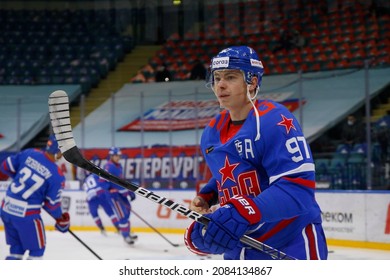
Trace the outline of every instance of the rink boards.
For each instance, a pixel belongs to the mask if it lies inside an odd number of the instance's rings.
[[[390,250],[390,192],[382,191],[321,191],[316,192],[316,198],[322,210],[323,225],[329,244],[340,245],[361,246],[366,247],[369,243],[375,247]],[[181,233],[193,221],[166,207],[142,197],[138,197],[132,203],[133,210],[146,221],[163,232],[170,232]],[[67,189],[63,193],[63,208],[70,213],[73,229],[97,230],[89,212],[85,191]],[[152,190],[160,196],[167,198],[188,208],[191,200],[195,195],[195,191],[185,190],[180,191],[174,190]],[[132,215],[131,222],[133,229],[140,231],[150,231],[150,227],[135,215]],[[99,211],[103,222],[108,228],[112,227],[111,222],[101,208]],[[46,226],[51,227],[54,223],[53,219],[43,212],[43,218]],[[2,182],[0,189],[0,199],[4,196],[5,182]],[[4,226],[0,220],[0,230]]]

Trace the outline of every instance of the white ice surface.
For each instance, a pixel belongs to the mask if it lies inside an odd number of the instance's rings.
[[[155,232],[147,233],[142,232],[137,233],[138,239],[133,246],[126,244],[120,236],[113,232],[108,232],[106,237],[99,232],[95,231],[73,231],[73,233],[103,260],[189,260],[212,259],[221,259],[221,256],[201,257],[189,252],[185,246],[182,234],[174,234],[162,233],[171,243],[180,245],[176,247],[172,245]],[[98,258],[91,252],[79,241],[69,233],[63,234],[57,231],[46,231],[47,245],[44,260],[98,260]],[[355,248],[339,247],[329,246],[329,260],[390,260],[390,251],[384,250],[379,250]],[[3,260],[8,253],[9,248],[5,243],[5,238],[4,231],[0,231],[0,260]]]

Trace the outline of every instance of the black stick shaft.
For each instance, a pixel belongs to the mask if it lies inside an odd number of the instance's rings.
[[[72,231],[70,229],[68,230],[71,235],[76,239],[87,249],[100,260],[104,260],[95,252],[84,242]]]
[[[87,249],[100,260],[102,260],[102,258],[96,253],[84,242],[72,231],[69,229],[68,228],[68,232],[77,240]],[[46,210],[45,210],[47,214],[51,216],[54,220],[54,217]]]
[[[179,244],[176,244],[172,242],[168,239],[159,231],[148,222],[141,216],[138,214],[133,210],[131,210],[131,212],[147,225],[149,227],[159,235],[171,245],[178,248]]]
[[[97,166],[83,157],[77,146],[73,146],[73,147],[63,152],[65,159],[74,164],[103,178],[108,180],[154,202],[165,206],[177,212],[206,226],[211,222],[209,218],[182,205],[159,195],[153,192],[139,186],[134,183],[125,180],[116,176]],[[258,241],[244,234],[240,239],[241,242],[272,256],[274,259],[285,260],[293,260],[296,259],[264,243]]]

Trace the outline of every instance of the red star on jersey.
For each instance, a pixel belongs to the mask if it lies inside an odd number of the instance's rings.
[[[281,115],[281,116],[283,120],[276,125],[285,126],[287,134],[290,132],[290,131],[292,127],[295,131],[296,129],[293,123],[293,119],[292,118],[290,119],[287,118],[283,115]]]
[[[239,164],[240,163],[230,164],[228,157],[226,156],[225,160],[224,167],[222,167],[219,171],[222,175],[222,180],[221,185],[223,185],[227,179],[231,179],[234,183],[235,181],[233,174],[233,171]]]

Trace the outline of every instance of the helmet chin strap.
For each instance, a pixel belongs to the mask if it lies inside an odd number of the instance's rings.
[[[250,84],[247,84],[247,96],[254,110],[256,117],[256,132],[257,132],[256,136],[255,141],[258,141],[260,138],[260,118],[259,113],[254,103],[254,100],[256,100],[257,95],[259,91],[259,87],[256,87],[254,96],[252,97],[251,98],[250,89]]]

